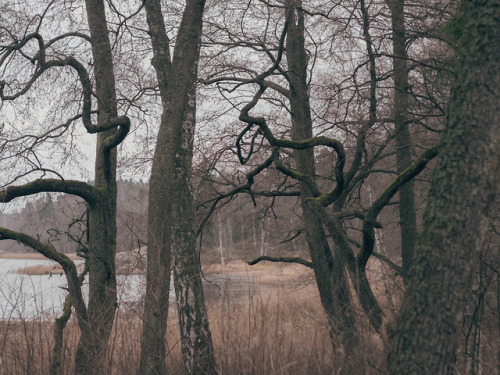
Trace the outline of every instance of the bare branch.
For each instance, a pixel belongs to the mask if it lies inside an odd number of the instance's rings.
[[[265,256],[261,256],[251,261],[247,262],[248,265],[254,265],[262,261],[278,262],[291,263],[295,263],[300,264],[312,269],[314,267],[313,266],[312,262],[303,259],[298,257],[275,257]]]
[[[358,267],[360,270],[364,270],[370,256],[373,252],[375,241],[375,235],[374,230],[377,217],[381,211],[388,203],[393,196],[394,196],[401,186],[415,177],[423,170],[430,160],[437,156],[438,150],[438,145],[429,149],[416,160],[413,164],[394,179],[391,183],[372,205],[366,215],[363,224],[363,243],[357,258]]]
[[[0,202],[6,203],[11,201],[16,198],[32,195],[43,192],[58,192],[70,194],[78,196],[86,200],[89,204],[94,205],[102,198],[101,192],[96,188],[91,185],[80,181],[70,180],[40,179],[23,185],[15,186],[10,186],[5,189],[0,190]]]

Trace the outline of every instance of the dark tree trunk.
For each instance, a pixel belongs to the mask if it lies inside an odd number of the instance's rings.
[[[352,299],[347,280],[345,265],[345,260],[340,251],[335,251],[335,259],[332,255],[320,218],[306,202],[307,198],[313,197],[316,190],[314,156],[313,147],[303,150],[294,150],[294,158],[298,172],[309,177],[307,181],[300,181],[301,198],[306,237],[318,288],[322,304],[327,314],[330,327],[330,333],[334,347],[342,344],[346,359],[347,366],[351,362],[349,358],[354,355],[354,349],[359,344],[359,340],[352,303]],[[290,72],[289,76],[290,92],[290,105],[292,116],[292,140],[298,141],[312,138],[312,122],[309,101],[307,82],[307,58],[304,43],[304,17],[301,11],[294,10],[287,35],[286,44],[286,57]],[[301,7],[301,1],[287,0],[288,7]]]
[[[113,323],[117,305],[115,263],[116,239],[116,148],[108,146],[107,139],[118,131],[114,128],[98,134],[95,170],[95,186],[103,192],[102,198],[98,205],[89,205],[89,281],[88,330],[83,330],[78,346],[75,363],[75,372],[79,374],[105,373],[106,348]],[[113,63],[103,0],[87,0],[86,5],[89,27],[91,36],[96,86],[96,93],[99,113],[98,120],[98,126],[108,123],[110,119],[117,117],[117,110]]]
[[[396,130],[396,145],[397,173],[400,174],[412,165],[411,148],[412,141],[409,129],[408,104],[408,75],[406,47],[406,36],[404,12],[404,0],[388,0],[391,11],[392,21],[393,56],[394,98],[394,106],[393,110],[394,122]],[[416,221],[416,216],[414,192],[414,182],[411,180],[399,188],[399,195],[400,228],[401,236],[401,246],[402,262],[405,282],[406,282],[413,256],[417,234]]]
[[[143,326],[140,368],[139,373],[146,375],[161,375],[165,373],[165,338],[168,314],[171,267],[171,205],[172,183],[174,171],[172,162],[175,154],[175,147],[172,130],[165,125],[168,120],[167,106],[164,106],[153,160],[150,180],[148,218],[148,232],[147,281],[143,320]],[[169,50],[169,42],[165,29],[161,7],[159,1],[146,1],[145,6],[148,25],[152,39],[153,53],[152,63],[156,71],[161,96],[164,104],[167,93],[168,75],[171,64]]]
[[[463,37],[457,48],[461,58],[457,71],[448,110],[446,127],[440,147],[440,152],[433,176],[432,185],[424,218],[424,227],[419,239],[402,308],[397,320],[395,333],[388,360],[388,374],[447,374],[452,366],[457,340],[458,326],[462,321],[466,296],[470,289],[471,273],[477,260],[482,240],[486,227],[486,214],[498,187],[497,180],[499,173],[500,111],[498,102],[500,95],[500,8],[497,0],[469,0],[462,2],[460,16],[453,21]]]

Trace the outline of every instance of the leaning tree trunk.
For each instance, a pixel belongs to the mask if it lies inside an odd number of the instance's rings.
[[[89,205],[89,277],[88,330],[83,330],[78,345],[75,362],[75,370],[77,374],[105,373],[106,348],[113,323],[117,305],[115,263],[116,239],[116,151],[114,147],[110,148],[106,140],[117,132],[115,128],[98,134],[95,168],[95,186],[103,192],[101,201],[99,205]],[[111,118],[117,118],[117,110],[113,64],[105,14],[104,4],[102,0],[87,0],[86,5],[92,48],[96,86],[96,93],[99,113],[98,118],[98,125],[107,124]]]
[[[311,148],[303,150],[294,150],[294,156],[297,172],[310,177],[308,182],[300,181],[300,190],[306,237],[322,305],[327,314],[332,342],[334,347],[342,344],[346,359],[346,365],[349,365],[359,343],[359,338],[356,326],[350,290],[348,285],[344,259],[341,252],[336,250],[334,260],[323,227],[322,222],[307,201],[313,194],[310,184],[316,184],[314,180],[315,173],[314,150]],[[304,14],[299,10],[295,10],[289,25],[286,42],[286,57],[289,68],[290,100],[290,105],[292,117],[292,140],[297,141],[312,138],[312,122],[309,101],[307,82],[307,61],[304,43]],[[287,5],[291,7],[301,7],[301,1],[288,0]]]
[[[498,188],[500,153],[500,80],[500,8],[497,0],[464,0],[454,26],[461,29],[463,37],[457,48],[461,58],[457,71],[448,110],[446,127],[440,147],[440,154],[434,172],[424,219],[424,227],[418,242],[408,284],[401,311],[398,317],[393,341],[388,360],[388,374],[447,374],[453,363],[459,328],[463,316],[466,297],[470,289],[471,273],[476,263],[486,226],[486,215]]]

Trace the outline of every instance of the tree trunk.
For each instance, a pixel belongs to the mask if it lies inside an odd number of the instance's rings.
[[[194,227],[194,218],[193,199],[191,181],[191,173],[196,107],[196,90],[195,86],[196,68],[193,77],[187,99],[182,130],[182,142],[177,147],[175,164],[176,168],[174,183],[172,219],[173,223],[173,248],[174,280],[181,336],[181,346],[187,374],[213,374],[217,373],[211,334],[209,328],[201,277],[201,267],[199,255],[196,249],[196,237]]]
[[[154,55],[153,61],[160,87],[160,92],[164,108],[155,151],[150,187],[149,226],[149,240],[148,257],[147,290],[145,305],[143,340],[140,370],[142,374],[164,374],[165,334],[168,306],[169,281],[172,254],[174,265],[174,279],[178,308],[183,358],[187,373],[193,374],[207,374],[216,373],[213,345],[208,325],[201,279],[201,268],[196,246],[191,178],[191,168],[196,111],[196,101],[195,88],[201,39],[204,0],[187,1],[177,39],[172,63],[169,56],[168,41],[159,0],[145,1],[148,24],[152,40]]]
[[[102,199],[98,205],[89,205],[89,281],[88,330],[83,329],[78,346],[75,361],[75,370],[77,374],[105,373],[105,364],[107,344],[113,323],[117,305],[115,263],[116,241],[116,148],[110,148],[105,140],[117,132],[115,128],[97,134],[97,146],[95,168],[95,186],[103,192]],[[96,93],[99,113],[98,118],[98,125],[108,124],[110,118],[117,118],[117,109],[115,88],[114,71],[104,5],[102,0],[87,0],[86,5],[89,27],[91,36],[96,86]]]
[[[169,42],[165,29],[161,7],[159,1],[144,1],[148,25],[152,41],[153,55],[152,63],[156,71],[160,92],[164,106],[153,160],[150,181],[148,215],[148,247],[146,281],[146,291],[143,318],[143,329],[139,373],[146,375],[163,375],[165,371],[165,358],[166,352],[165,341],[168,313],[170,286],[171,264],[171,252],[172,224],[170,215],[172,208],[171,199],[174,168],[173,162],[175,153],[175,145],[172,130],[166,126],[169,116],[165,98],[167,94],[168,74],[171,66],[169,48]]]
[[[406,47],[406,37],[404,11],[404,0],[388,0],[391,9],[392,23],[393,56],[394,98],[394,106],[393,110],[394,122],[396,130],[396,145],[397,173],[400,174],[412,165],[411,150],[411,144],[412,144],[408,121],[408,75]],[[399,188],[399,201],[401,244],[402,263],[404,274],[404,279],[406,283],[413,256],[417,234],[416,221],[416,216],[414,192],[414,182],[411,180]]]
[[[314,151],[311,147],[304,150],[294,150],[294,158],[298,172],[310,177],[308,182],[300,181],[301,199],[306,238],[313,265],[315,277],[323,307],[327,313],[331,337],[334,348],[341,344],[346,358],[346,366],[353,365],[352,357],[359,342],[359,338],[356,326],[350,290],[348,286],[344,259],[340,251],[336,251],[333,258],[321,221],[307,202],[307,198],[314,196],[312,189],[316,186],[315,178]],[[286,57],[289,68],[290,102],[292,117],[292,139],[296,141],[312,138],[312,126],[307,83],[307,60],[304,42],[304,17],[302,11],[295,10],[291,20],[286,39]],[[287,0],[288,7],[301,7],[301,1]],[[349,374],[349,368],[345,367],[345,371]]]
[[[433,176],[432,185],[424,218],[424,227],[418,242],[408,284],[401,311],[398,317],[393,341],[388,360],[388,374],[447,374],[452,365],[457,341],[458,326],[462,321],[466,296],[470,290],[471,273],[476,263],[486,226],[486,214],[498,187],[497,180],[499,172],[500,112],[498,101],[500,94],[500,8],[497,0],[467,0],[462,2],[460,17],[453,21],[463,37],[457,48],[462,61],[457,66],[457,72],[448,110],[446,127],[440,147],[440,152]]]

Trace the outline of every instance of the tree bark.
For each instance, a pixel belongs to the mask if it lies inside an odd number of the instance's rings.
[[[75,361],[75,374],[105,373],[105,364],[107,345],[114,319],[117,304],[115,263],[116,241],[116,147],[110,147],[109,138],[117,134],[117,129],[113,128],[97,134],[97,144],[95,168],[95,187],[103,192],[102,198],[97,205],[89,204],[89,281],[88,330],[83,328],[78,346]],[[108,124],[111,119],[117,118],[117,109],[114,74],[114,70],[108,33],[104,4],[102,0],[86,0],[87,15],[91,37],[98,109],[98,126]]]
[[[149,29],[151,34],[154,54],[153,64],[157,74],[164,109],[156,146],[150,183],[149,236],[148,263],[143,339],[140,372],[146,374],[164,374],[165,334],[167,318],[169,285],[172,257],[181,336],[181,345],[186,372],[190,374],[217,374],[212,341],[208,323],[201,278],[201,267],[196,248],[191,172],[194,133],[196,120],[196,89],[197,67],[201,45],[202,19],[205,0],[187,1],[178,34],[172,62],[169,58],[168,41],[162,17],[160,2],[156,0],[145,1]]]
[[[187,100],[182,130],[182,142],[177,147],[175,164],[176,168],[174,180],[173,205],[172,215],[173,219],[173,248],[174,280],[181,335],[181,346],[187,374],[217,374],[213,345],[209,327],[201,276],[201,267],[199,255],[196,249],[196,238],[194,224],[194,217],[193,198],[191,182],[191,173],[196,107],[196,90],[195,86],[196,68],[193,77]]]
[[[169,41],[165,29],[161,7],[159,1],[144,1],[148,25],[152,41],[153,55],[152,63],[157,75],[160,92],[164,106],[152,166],[150,181],[148,215],[148,248],[146,282],[146,292],[144,308],[141,354],[139,373],[146,375],[161,375],[165,373],[165,337],[167,324],[170,288],[171,262],[171,206],[172,182],[174,173],[173,162],[175,151],[175,147],[172,130],[165,125],[169,119],[166,104],[167,88],[171,63],[169,49]]]
[[[321,301],[324,309],[327,314],[331,337],[334,348],[342,344],[345,357],[346,366],[352,364],[352,357],[359,342],[359,338],[356,326],[351,294],[347,281],[344,258],[339,250],[335,252],[334,259],[324,231],[323,224],[311,206],[307,203],[307,199],[314,196],[313,190],[317,188],[314,179],[315,174],[314,151],[313,147],[302,150],[294,150],[294,156],[297,172],[310,177],[307,182],[302,180],[300,184],[301,199],[306,237]],[[310,110],[307,82],[307,58],[304,43],[304,14],[294,7],[301,7],[301,1],[287,0],[287,7],[293,7],[293,13],[286,39],[286,57],[290,72],[289,76],[290,94],[290,105],[292,117],[292,141],[299,141],[312,138],[312,120]],[[345,367],[346,373],[350,371]]]
[[[396,133],[396,149],[397,173],[400,174],[412,165],[411,148],[412,142],[409,128],[408,105],[408,75],[406,45],[406,35],[404,11],[404,0],[388,0],[391,11],[392,27],[393,55],[392,59],[393,65],[394,93],[393,115]],[[402,263],[404,274],[404,279],[406,283],[413,256],[417,234],[417,229],[414,190],[414,182],[411,180],[399,188],[399,204],[400,222]]]
[[[493,198],[498,190],[500,126],[500,110],[498,104],[500,93],[500,8],[497,0],[464,0],[461,5],[461,11],[455,22],[463,37],[457,47],[461,60],[457,70],[448,110],[446,127],[440,146],[440,154],[433,176],[432,185],[424,218],[424,227],[419,239],[402,308],[397,320],[394,337],[388,359],[388,374],[447,374],[452,366],[457,340],[458,326],[462,321],[466,296],[470,289],[471,273],[476,263],[486,226],[485,218]]]

